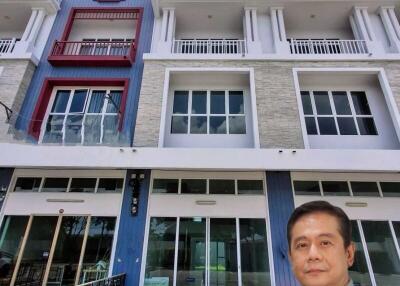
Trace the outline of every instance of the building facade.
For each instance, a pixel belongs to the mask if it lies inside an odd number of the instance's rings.
[[[34,52],[26,61],[23,78],[16,70],[14,58],[0,58],[0,85],[8,85],[7,64],[20,76],[12,100],[6,102],[10,116],[2,119],[0,174],[1,190],[6,193],[1,212],[0,257],[0,285],[78,285],[98,280],[113,281],[130,285],[196,285],[201,286],[240,285],[298,285],[291,271],[286,240],[286,221],[295,207],[312,200],[326,200],[344,209],[352,221],[354,242],[357,248],[355,263],[349,273],[357,286],[400,285],[400,113],[400,1],[321,1],[232,1],[132,0],[120,1],[65,0],[55,7],[48,26],[36,34],[45,39],[36,43],[42,52]],[[37,12],[32,12],[29,28],[44,22]],[[12,17],[13,7],[5,16]],[[42,1],[21,1],[35,4]],[[5,25],[5,34],[12,30]]]

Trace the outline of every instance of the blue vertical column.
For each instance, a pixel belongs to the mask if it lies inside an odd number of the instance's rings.
[[[7,190],[9,188],[9,184],[10,184],[14,169],[12,168],[0,168],[0,211],[1,209],[3,204],[6,196]]]
[[[150,171],[139,171],[146,176],[140,181],[138,212],[136,216],[132,216],[131,212],[132,192],[132,187],[129,183],[132,174],[138,173],[138,170],[128,170],[125,186],[119,224],[118,237],[115,254],[113,271],[113,275],[123,273],[127,273],[125,285],[134,286],[139,285],[142,255],[144,239],[149,189],[150,183]]]
[[[289,218],[294,208],[294,204],[290,172],[266,172],[267,189],[270,224],[273,254],[276,286],[292,286],[299,285],[292,272],[288,256],[288,247],[286,235],[286,226]]]

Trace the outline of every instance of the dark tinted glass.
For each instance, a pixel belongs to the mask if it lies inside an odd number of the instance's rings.
[[[123,179],[117,178],[100,178],[97,192],[122,192],[123,183]]]
[[[232,114],[244,114],[244,107],[243,92],[241,91],[229,91],[229,113]]]
[[[229,116],[229,134],[246,134],[246,127],[245,116]]]
[[[58,113],[63,113],[66,111],[67,103],[68,105],[69,96],[71,92],[70,90],[58,90],[56,94],[56,95],[51,112]]]
[[[227,130],[226,129],[226,117],[224,116],[211,116],[210,119],[210,134],[226,134]]]
[[[324,195],[329,196],[350,196],[349,190],[347,182],[337,181],[322,181],[322,187]]]
[[[358,117],[357,119],[358,125],[360,132],[361,135],[375,135],[379,134],[377,132],[373,118],[365,117]]]
[[[191,118],[190,129],[190,133],[193,134],[206,134],[207,132],[207,117],[205,116],[192,116]]]
[[[73,178],[71,182],[70,192],[94,192],[96,184],[97,179],[95,178]]]
[[[41,178],[36,178],[34,177],[24,178],[21,177],[17,179],[15,186],[14,191],[32,191],[37,192],[39,189],[41,181]]]
[[[194,114],[206,114],[207,112],[207,92],[205,91],[193,91],[192,94],[192,111],[190,111]]]
[[[316,135],[318,134],[316,125],[314,117],[305,117],[306,128],[307,130],[307,134],[312,135]]]
[[[351,186],[352,190],[354,196],[370,196],[377,197],[379,196],[379,192],[378,187],[376,182],[351,182]]]
[[[209,180],[209,193],[212,194],[235,194],[235,181],[233,180]]]
[[[264,193],[263,186],[263,181],[261,180],[239,180],[237,181],[238,187],[238,194],[262,194]]]
[[[400,182],[381,182],[380,184],[382,192],[384,197],[400,197]]]
[[[318,181],[294,181],[293,183],[296,195],[321,195]]]
[[[174,134],[186,134],[188,131],[188,117],[186,116],[172,116],[171,127],[171,133]]]
[[[153,184],[153,193],[178,193],[178,180],[176,179],[154,179]]]
[[[320,133],[320,135],[337,135],[337,132],[335,122],[333,117],[318,117],[318,122]]]
[[[44,184],[42,190],[42,192],[64,192],[66,191],[68,186],[69,178],[45,178]]]
[[[349,102],[346,92],[337,91],[332,92],[332,93],[334,104],[335,104],[336,114],[341,115],[352,115]]]
[[[314,99],[316,107],[317,113],[319,115],[328,115],[332,114],[332,112],[329,99],[328,92],[324,91],[315,91],[314,94]]]
[[[70,108],[70,112],[72,113],[76,112],[80,112],[79,113],[84,111],[85,101],[86,103],[86,98],[88,91],[89,90],[75,90],[74,96],[73,96]]]
[[[305,115],[312,115],[313,113],[311,101],[311,99],[308,91],[302,91],[301,94],[302,103],[303,107],[303,111]]]
[[[210,106],[210,110],[211,114],[225,114],[225,92],[223,91],[211,91],[210,96],[210,101],[211,99]]]
[[[187,114],[188,112],[188,91],[175,91],[174,95],[173,112],[175,114]]]
[[[184,194],[205,194],[206,192],[206,180],[204,179],[182,179],[181,184],[181,193]]]
[[[354,119],[353,117],[338,117],[337,120],[339,128],[340,134],[343,135],[357,135],[357,132],[355,124]]]
[[[357,115],[371,115],[370,107],[369,106],[365,92],[351,92],[351,94],[355,110]]]

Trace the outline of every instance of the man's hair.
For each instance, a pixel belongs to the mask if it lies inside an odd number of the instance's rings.
[[[352,232],[352,226],[350,220],[346,214],[341,208],[334,206],[329,203],[325,201],[313,201],[304,204],[296,208],[289,219],[287,226],[287,238],[289,246],[289,252],[291,249],[291,240],[292,236],[291,233],[294,226],[298,220],[307,215],[315,213],[324,213],[332,216],[336,218],[339,226],[339,232],[343,239],[345,249],[349,246],[351,242]]]

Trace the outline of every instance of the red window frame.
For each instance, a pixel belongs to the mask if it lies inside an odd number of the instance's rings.
[[[74,55],[60,55],[55,51],[58,51],[57,47],[58,41],[55,41],[49,55],[48,60],[53,66],[83,66],[81,65],[90,66],[131,66],[135,61],[136,54],[139,43],[139,40],[143,15],[143,8],[141,7],[130,8],[122,7],[86,7],[82,8],[72,8],[71,10],[62,36],[60,42],[67,42],[71,32],[77,12],[78,13],[139,13],[134,41],[131,46],[129,51],[128,56],[116,56],[102,55],[96,56]],[[96,19],[95,17],[90,19]],[[104,18],[97,18],[102,19]]]
[[[39,97],[32,116],[28,131],[28,134],[35,138],[37,140],[39,140],[42,124],[45,117],[48,105],[54,88],[58,86],[105,86],[109,87],[112,86],[123,87],[123,91],[122,96],[120,110],[118,131],[121,131],[122,129],[124,118],[129,85],[129,79],[127,78],[55,78],[45,78]]]

